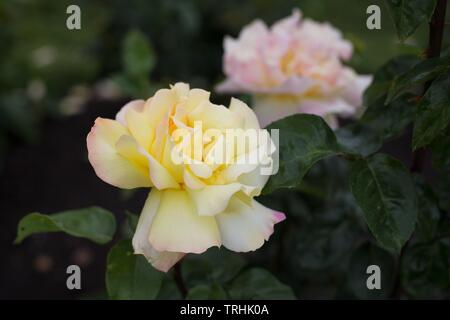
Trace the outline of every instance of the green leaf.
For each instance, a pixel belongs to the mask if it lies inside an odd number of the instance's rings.
[[[245,260],[237,254],[224,249],[210,248],[207,252],[200,255],[189,255],[183,260],[182,269],[182,274],[187,286],[191,288],[198,285],[218,283],[219,284],[225,284],[232,280],[246,264]]]
[[[21,242],[28,236],[36,233],[51,232],[63,232],[76,237],[86,238],[100,244],[104,244],[110,241],[115,233],[116,225],[114,215],[110,212],[104,209],[97,207],[86,208],[66,211],[50,215],[38,213],[30,213],[21,219],[18,226],[18,233],[15,242],[16,244]]]
[[[448,55],[447,57],[428,59],[422,61],[416,64],[411,68],[405,72],[397,76],[392,83],[385,104],[388,104],[408,89],[415,85],[422,84],[426,82],[430,81],[443,74],[447,73],[450,68],[450,60]]]
[[[336,132],[337,140],[341,147],[346,153],[359,155],[362,156],[367,156],[375,152],[381,148],[382,144],[382,139],[381,135],[377,133],[378,132],[369,126],[359,123],[355,123],[353,124],[339,128]]]
[[[390,10],[397,32],[398,36],[402,41],[412,35],[422,22],[429,20],[432,14],[436,4],[436,0],[387,0]]]
[[[402,260],[401,271],[402,286],[408,294],[415,298],[430,299],[446,299],[450,298],[450,256],[448,253],[450,249],[448,243],[443,240],[429,245],[417,245],[407,249]]]
[[[410,95],[405,95],[395,100],[389,105],[384,105],[384,97],[379,98],[378,100],[370,104],[361,118],[360,123],[368,127],[377,133],[383,141],[401,134],[414,119],[417,102]]]
[[[380,67],[375,73],[371,84],[364,93],[364,105],[369,106],[376,101],[386,95],[391,85],[392,80],[398,75],[403,73],[407,71],[414,65],[420,61],[417,57],[410,55],[402,55],[393,58]]]
[[[438,205],[438,199],[430,185],[428,185],[423,177],[415,174],[414,179],[416,187],[416,192],[418,200],[418,207],[419,209],[418,214],[417,227],[416,231],[418,236],[419,241],[423,241],[424,242],[433,239],[436,234],[438,228],[438,224],[441,217],[441,214]]]
[[[336,265],[351,249],[357,239],[357,234],[355,230],[354,220],[350,223],[344,220],[345,217],[340,216],[342,222],[337,225],[319,225],[311,224],[306,225],[304,229],[296,237],[296,244],[293,248],[289,248],[292,256],[295,261],[295,267],[310,270],[322,270]],[[314,218],[318,220],[324,217],[317,215]],[[339,210],[331,210],[329,214],[334,213]]]
[[[132,238],[135,232],[138,223],[139,217],[138,215],[132,213],[127,211],[126,213],[126,217],[122,228],[123,237],[126,238]]]
[[[131,242],[129,239],[118,242],[110,251],[107,260],[106,283],[108,294],[111,299],[127,300],[131,299],[140,300],[156,298],[161,287],[164,274],[154,269],[142,255],[135,255]]]
[[[122,56],[125,72],[127,74],[134,76],[143,76],[147,77],[156,64],[156,57],[154,53],[153,49],[149,40],[143,33],[137,30],[135,30],[128,32],[123,43]]]
[[[163,277],[161,287],[156,298],[158,300],[180,300],[183,298],[173,278],[173,277],[170,276],[166,274]]]
[[[350,184],[351,190],[358,204],[361,208],[369,228],[381,246],[391,251],[398,253],[404,244],[410,237],[414,229],[417,217],[417,204],[414,183],[407,170],[401,162],[387,155],[381,154],[376,155],[366,159],[360,159],[352,164],[350,175]]]
[[[349,266],[347,270],[347,285],[356,298],[361,299],[381,299],[388,298],[391,294],[394,283],[395,271],[396,263],[394,257],[384,250],[373,244],[366,242],[358,247],[353,253],[350,259]],[[367,266],[374,265],[380,267],[381,279],[380,278],[381,289],[373,290],[369,290],[367,286],[367,280],[369,276],[367,273]]]
[[[186,298],[188,300],[223,300],[227,298],[227,295],[224,289],[218,284],[214,283],[215,284],[210,284],[206,285],[206,284],[196,286],[190,290],[189,291]]]
[[[450,73],[437,78],[426,92],[419,105],[416,119],[414,124],[413,137],[412,141],[414,150],[425,146],[431,143],[437,136],[443,132],[448,125],[450,121]]]
[[[247,271],[238,276],[232,283],[228,291],[231,298],[236,299],[255,300],[262,299],[272,300],[283,299],[296,299],[295,295],[291,288],[281,283],[271,274],[267,271],[259,268],[255,268]]]
[[[316,162],[327,157],[340,153],[340,149],[333,132],[328,126],[323,119],[315,115],[301,114],[297,114],[272,123],[267,129],[279,129],[279,170],[277,174],[272,176],[264,189],[263,193],[271,193],[277,189],[286,188],[294,188],[299,184],[306,173]]]

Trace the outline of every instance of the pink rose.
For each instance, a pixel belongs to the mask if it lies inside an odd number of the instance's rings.
[[[341,32],[327,23],[320,23],[307,19],[301,19],[301,12],[297,9],[288,17],[279,21],[269,28],[262,21],[258,20],[243,28],[237,40],[226,36],[224,43],[224,69],[227,79],[216,87],[217,91],[251,93],[254,97],[254,109],[262,126],[284,117],[297,113],[309,113],[321,116],[333,127],[337,126],[337,116],[353,116],[362,103],[362,94],[371,81],[371,76],[359,76],[342,62],[351,58],[353,48],[350,42],[342,38]]]

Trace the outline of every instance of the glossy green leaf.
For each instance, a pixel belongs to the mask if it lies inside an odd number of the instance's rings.
[[[393,256],[386,251],[373,244],[366,242],[357,248],[352,254],[347,272],[347,277],[346,282],[352,293],[359,299],[380,299],[389,298],[393,289],[395,281],[395,272],[396,262]],[[367,274],[367,268],[372,265],[378,266],[380,269],[380,289],[374,289],[370,290],[367,286],[367,280],[371,274]]]
[[[398,253],[404,244],[410,237],[414,229],[417,218],[417,204],[414,183],[408,171],[401,162],[387,155],[381,154],[377,154],[369,158],[358,160],[352,164],[350,175],[350,184],[351,190],[358,204],[361,208],[368,226],[380,245],[389,250]]]
[[[439,76],[448,72],[450,68],[450,56],[445,56],[447,57],[428,59],[424,60],[416,64],[411,68],[405,72],[397,76],[392,83],[385,104],[389,104],[393,100],[408,89],[415,85],[422,84],[426,82],[434,79]]]
[[[227,295],[225,291],[219,284],[214,283],[212,284],[206,284],[198,285],[189,290],[186,299],[191,300],[223,300],[227,298]]]
[[[229,288],[228,293],[232,299],[241,299],[252,300],[265,299],[269,300],[288,299],[296,299],[295,295],[291,288],[277,280],[274,276],[267,271],[262,269],[255,268],[246,271],[240,275],[234,280]]]
[[[138,75],[148,76],[150,71],[153,69],[156,63],[156,57],[155,55],[149,39],[141,32],[137,30],[133,30],[128,33],[125,38],[123,43],[123,47],[122,51],[124,68],[126,73],[133,76],[140,76]]]
[[[294,188],[299,184],[306,173],[317,161],[337,154],[341,152],[335,136],[333,132],[324,121],[323,119],[317,116],[305,114],[296,114],[272,123],[267,129],[279,129],[279,170],[277,174],[272,176],[264,189],[263,193],[269,193],[282,188]]]
[[[135,255],[132,245],[130,240],[122,240],[115,245],[109,252],[107,261],[106,282],[107,291],[110,298],[122,300],[137,299],[141,300],[148,299],[155,299],[161,287],[164,274],[154,269],[142,255]]]
[[[417,101],[412,97],[408,95],[405,95],[395,100],[389,105],[384,105],[384,96],[380,98],[368,106],[360,121],[361,124],[366,126],[376,132],[383,141],[401,134],[413,120],[415,115],[415,111],[417,107]]]
[[[388,92],[394,78],[399,75],[409,70],[412,66],[421,61],[416,56],[410,55],[402,55],[393,58],[380,67],[375,73],[373,77],[373,80],[369,87],[365,90],[363,98],[365,107],[369,107],[374,103],[379,103],[379,99],[385,97]]]
[[[375,130],[369,126],[362,123],[355,123],[353,124],[339,128],[336,132],[337,140],[341,147],[343,151],[350,154],[354,154],[363,156],[367,156],[375,152],[381,148],[382,144],[382,136]]]
[[[419,105],[413,131],[413,149],[415,150],[429,144],[440,134],[446,129],[450,122],[450,73],[437,78],[426,92]]]
[[[399,38],[403,41],[414,33],[421,23],[428,21],[432,14],[436,4],[436,0],[387,0],[390,10],[397,32]]]
[[[20,243],[28,236],[36,233],[53,232],[63,232],[76,237],[86,238],[100,244],[105,244],[111,240],[115,232],[116,226],[116,222],[113,214],[107,210],[97,207],[90,207],[81,209],[71,210],[49,215],[38,213],[31,213],[21,219],[18,226],[18,231],[15,243]]]

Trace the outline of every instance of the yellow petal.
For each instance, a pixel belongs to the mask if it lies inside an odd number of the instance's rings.
[[[249,107],[249,106],[240,100],[233,98],[232,98],[230,103],[229,110],[233,113],[237,114],[238,115],[244,119],[244,122],[243,129],[254,129],[258,130],[260,129],[260,125],[255,113]]]
[[[274,231],[274,225],[279,222],[285,219],[284,214],[265,207],[254,200],[244,196],[236,195],[231,198],[228,208],[222,213],[215,216],[219,227],[222,239],[222,244],[227,248],[233,251],[240,252],[244,252],[253,251],[261,247]]]
[[[188,116],[189,124],[193,127],[196,121],[201,121],[204,130],[211,128],[214,129],[237,128],[241,128],[243,123],[243,119],[239,117],[224,106],[220,105],[215,105],[208,101],[204,101],[197,106]]]
[[[123,126],[127,126],[126,117],[126,113],[130,110],[134,110],[140,112],[142,112],[144,108],[145,102],[144,100],[132,100],[123,106],[117,114],[115,120],[122,124]]]
[[[136,166],[136,163],[118,153],[116,148],[116,144],[122,135],[129,135],[128,130],[117,121],[106,119],[98,118],[87,137],[88,158],[96,173],[102,180],[112,185],[122,188],[128,189],[140,187],[148,187],[152,185],[147,171],[140,166]]]
[[[151,143],[153,142],[154,136],[154,128],[151,127],[150,119],[142,112],[139,112],[133,109],[129,109],[125,115],[126,120],[128,129],[139,144],[141,146],[146,150],[150,150]]]
[[[214,217],[204,216],[199,216],[196,212],[194,204],[186,192],[181,190],[165,190],[162,193],[159,209],[152,223],[149,238],[151,245],[159,251],[184,252],[201,253],[213,246],[220,246],[221,243],[220,236],[216,221]]]
[[[223,212],[228,205],[231,197],[237,192],[241,190],[241,184],[237,183],[232,183],[225,185],[216,185],[206,186],[202,189],[198,190],[193,190],[187,189],[187,193],[188,192],[196,207],[198,214],[204,216],[212,216],[217,214]]]
[[[139,218],[139,220],[132,242],[135,254],[143,254],[145,257],[153,267],[161,271],[166,272],[178,261],[185,255],[184,253],[174,252],[169,252],[165,251],[161,252],[152,247],[149,241],[149,234],[153,219],[160,205],[161,192],[153,188],[146,201],[143,209]]]

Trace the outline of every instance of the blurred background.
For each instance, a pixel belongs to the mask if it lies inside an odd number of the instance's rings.
[[[421,55],[426,44],[427,28],[423,27],[404,43],[399,43],[385,3],[381,1],[352,0],[348,1],[324,0],[251,0],[247,1],[169,0],[87,1],[14,0],[0,2],[0,253],[0,299],[22,298],[59,299],[104,297],[104,273],[108,246],[98,246],[88,241],[59,234],[35,235],[16,247],[13,243],[20,218],[33,211],[48,213],[94,205],[111,210],[120,222],[124,220],[126,210],[138,214],[146,196],[146,190],[125,192],[104,183],[96,177],[87,160],[86,136],[97,116],[112,117],[129,98],[148,98],[158,89],[180,80],[210,91],[224,76],[222,72],[222,42],[225,35],[237,36],[243,26],[258,18],[269,24],[290,14],[294,7],[300,8],[305,16],[320,21],[328,21],[341,30],[354,45],[355,53],[349,64],[360,73],[372,73],[393,56],[404,53]],[[390,257],[373,246],[345,182],[347,166],[337,159],[331,159],[313,167],[302,190],[275,195],[260,200],[287,212],[288,218],[272,241],[259,251],[245,256],[252,264],[269,268],[301,298],[365,297],[351,275],[370,254],[386,260],[387,268],[392,267]],[[82,269],[82,291],[69,291],[66,287],[66,266],[77,263]],[[379,4],[382,11],[382,30],[366,29],[366,7],[371,4]],[[66,29],[67,7],[76,3],[81,9],[81,30]],[[409,146],[400,137],[383,148],[409,162]],[[212,101],[227,104],[230,97],[212,94]],[[449,44],[449,31],[444,42]]]

